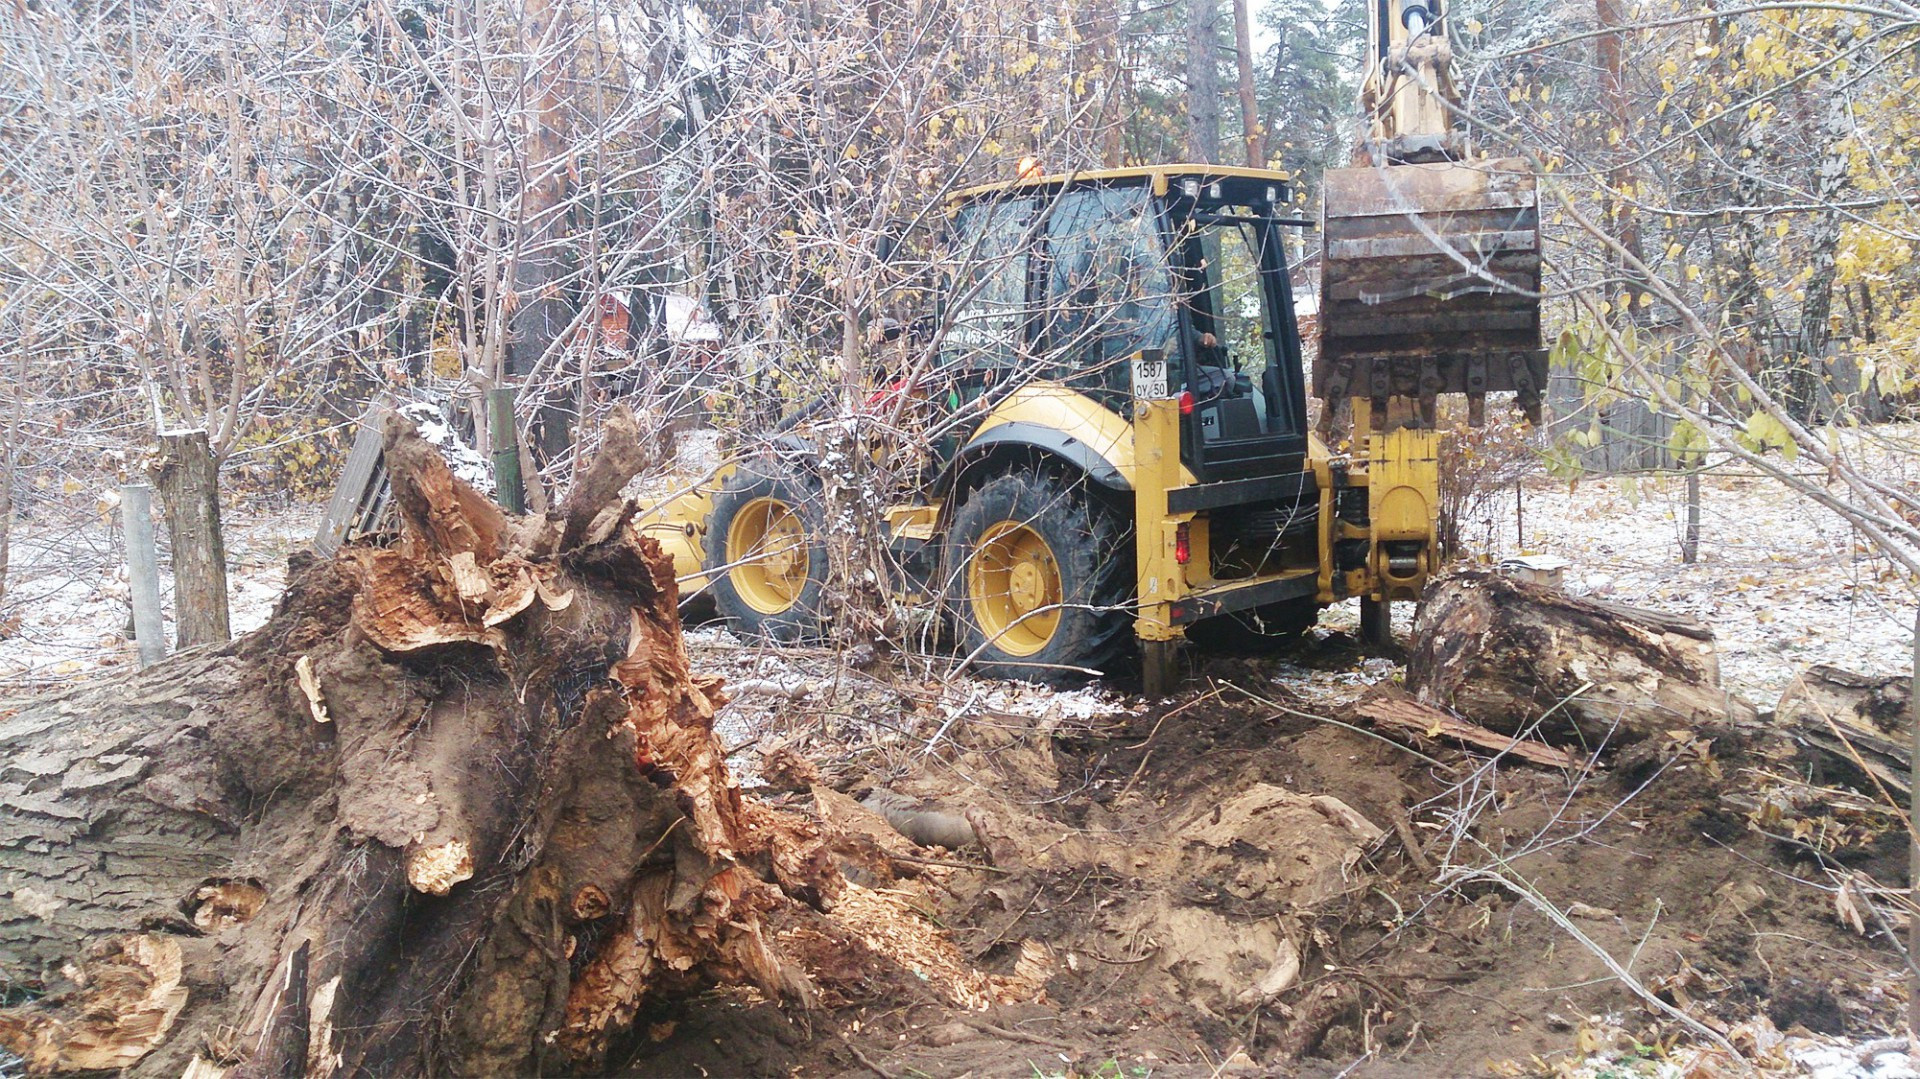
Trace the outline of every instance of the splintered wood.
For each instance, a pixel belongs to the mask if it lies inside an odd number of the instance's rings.
[[[1503,754],[1546,767],[1578,769],[1583,760],[1563,750],[1535,741],[1499,733],[1461,719],[1443,710],[1398,694],[1379,692],[1362,699],[1353,707],[1356,713],[1378,725],[1423,738],[1440,738],[1496,754]]]
[[[0,716],[0,749],[16,766],[0,779],[0,861],[13,906],[0,923],[0,968],[31,1001],[0,1010],[0,1043],[38,1071],[132,1069],[135,1074],[542,1074],[596,1072],[644,1004],[720,986],[806,1005],[930,987],[971,1008],[999,993],[903,895],[850,888],[818,820],[742,797],[712,723],[727,698],[719,680],[692,672],[683,646],[672,562],[635,530],[618,492],[644,457],[631,417],[620,417],[578,493],[554,516],[509,517],[463,483],[403,421],[389,425],[384,446],[402,533],[393,549],[354,548],[297,567],[273,620],[226,651],[186,657]],[[139,925],[150,934],[101,938],[101,928]],[[183,948],[194,933],[218,946]]]
[[[156,935],[136,935],[108,939],[91,948],[82,963],[76,989],[60,1008],[0,1010],[0,1043],[16,1054],[36,1073],[125,1069],[133,1065],[167,1037],[189,996],[182,983],[181,947],[173,938]]]

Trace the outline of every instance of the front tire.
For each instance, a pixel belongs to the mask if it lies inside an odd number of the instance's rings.
[[[968,496],[949,525],[943,577],[964,653],[985,676],[1053,683],[1073,682],[1109,662],[1128,640],[1132,570],[1117,517],[1089,495],[1081,485],[1049,473],[1019,472],[992,479]]]
[[[737,636],[789,642],[817,640],[824,635],[823,593],[828,570],[818,484],[767,462],[748,462],[726,479],[713,501],[706,538],[705,561],[715,608]]]

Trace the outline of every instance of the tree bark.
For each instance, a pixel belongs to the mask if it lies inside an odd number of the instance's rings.
[[[1408,656],[1407,685],[1422,702],[1452,709],[1470,721],[1509,735],[1535,728],[1542,739],[1591,751],[1664,736],[1675,729],[1698,729],[1708,733],[1751,730],[1755,716],[1751,707],[1722,690],[1712,632],[1705,624],[1686,617],[1592,601],[1483,570],[1467,570],[1431,586],[1423,602]]]
[[[212,452],[206,430],[160,433],[160,457],[151,474],[164,504],[175,585],[176,649],[182,650],[203,644],[227,642],[231,638],[226,564],[219,506],[218,463]]]
[[[846,890],[813,822],[742,798],[712,728],[720,682],[691,673],[681,642],[672,561],[629,527],[633,504],[573,502],[556,518],[511,518],[457,479],[408,425],[392,421],[385,448],[403,535],[396,549],[348,548],[331,560],[296,559],[288,590],[267,626],[230,645],[0,712],[0,881],[0,996],[32,1002],[0,1010],[0,1043],[38,1072],[129,1067],[135,1075],[224,1074],[526,1074],[596,1070],[644,1000],[719,983],[750,985],[777,999],[812,1001],[834,989],[775,943],[832,950],[843,976],[899,989],[907,977],[857,948],[818,913]],[[617,433],[587,494],[619,490],[613,474],[641,458]]]
[[[8,591],[10,576],[11,531],[14,517],[13,489],[25,441],[23,433],[26,406],[28,365],[33,345],[32,333],[26,332],[15,343],[11,399],[8,409],[5,441],[0,444],[0,599],[4,599]]]
[[[1255,91],[1251,37],[1251,17],[1249,0],[1232,0],[1234,17],[1237,88],[1241,114],[1242,136],[1247,167],[1260,169],[1265,163],[1264,137],[1260,129],[1260,116]]]
[[[519,380],[536,374],[564,331],[572,324],[574,312],[561,287],[569,271],[565,256],[569,129],[568,102],[561,86],[573,54],[568,29],[557,24],[568,17],[562,7],[549,0],[529,0],[520,25],[521,40],[530,53],[529,86],[529,128],[524,145],[523,182],[518,193],[519,232],[512,285],[517,302],[511,313],[507,373]],[[527,388],[544,392],[533,433],[541,460],[549,462],[562,457],[571,446],[573,417],[563,397],[546,397],[542,385]],[[522,478],[529,489],[541,483],[536,471]]]
[[[1824,361],[1831,335],[1830,320],[1843,218],[1838,203],[1849,181],[1849,161],[1845,143],[1852,131],[1853,113],[1844,78],[1828,77],[1818,84],[1827,96],[1820,132],[1822,151],[1815,179],[1815,202],[1823,208],[1815,213],[1807,246],[1810,268],[1803,301],[1796,350],[1819,378],[1825,377]]]
[[[1597,23],[1606,32],[1596,39],[1596,51],[1601,71],[1601,91],[1608,122],[1606,154],[1616,162],[1609,167],[1605,208],[1609,230],[1635,262],[1643,258],[1640,229],[1631,200],[1635,184],[1634,170],[1625,162],[1630,157],[1628,133],[1632,130],[1632,116],[1626,90],[1623,40],[1628,23],[1621,10],[1621,0],[1596,0]],[[1629,274],[1625,260],[1610,258],[1610,272],[1623,278],[1626,318],[1644,325],[1647,313],[1644,307],[1645,285]],[[1615,294],[1609,286],[1609,299]]]
[[[1868,794],[1905,795],[1911,791],[1911,755],[1912,675],[1870,676],[1827,665],[1814,665],[1802,673],[1784,692],[1774,708],[1773,731],[1790,742],[1795,756],[1817,782],[1842,782]]]
[[[1188,115],[1187,150],[1193,161],[1208,163],[1217,162],[1220,154],[1220,119],[1218,47],[1218,0],[1190,0],[1186,43],[1187,103]]]

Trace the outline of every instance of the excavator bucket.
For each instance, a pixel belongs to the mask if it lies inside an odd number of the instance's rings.
[[[1541,267],[1535,181],[1523,158],[1461,162],[1399,163],[1328,171],[1325,178],[1319,352],[1314,374],[1315,393],[1331,406],[1350,398],[1417,400],[1430,423],[1438,393],[1467,393],[1474,423],[1481,417],[1485,393],[1509,391],[1535,421],[1547,371],[1540,326]]]

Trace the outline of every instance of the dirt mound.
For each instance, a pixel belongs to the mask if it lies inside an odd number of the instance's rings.
[[[891,992],[837,1012],[787,1015],[733,996],[653,1018],[661,1037],[636,1047],[627,1074],[718,1074],[712,1043],[739,1037],[752,1074],[1020,1075],[1336,1074],[1404,1076],[1547,1073],[1593,1053],[1650,1060],[1686,1044],[1733,1068],[1729,1049],[1760,1060],[1753,1026],[1865,1037],[1898,1026],[1897,959],[1870,920],[1860,934],[1835,913],[1839,879],[1900,881],[1892,846],[1856,828],[1826,848],[1763,831],[1765,779],[1737,747],[1679,740],[1622,774],[1576,774],[1503,764],[1437,746],[1404,747],[1339,723],[1341,701],[1291,696],[1257,663],[1221,662],[1182,700],[1159,708],[1025,727],[1004,717],[953,724],[935,752],[924,753],[924,731],[890,751],[822,753],[851,796],[824,795],[841,812],[876,788],[917,810],[968,822],[981,841],[960,850],[893,848],[884,831],[866,838],[878,893],[893,895],[945,932],[960,958],[1005,990],[981,1011],[931,992]],[[1351,656],[1329,648],[1293,662],[1345,664]],[[927,708],[928,732],[952,718]]]
[[[1150,769],[1120,773],[1123,790],[1102,800],[1111,778],[1094,778],[1088,802],[1058,798],[1062,775],[1088,776],[1099,763],[1058,748],[1051,738],[1002,731],[997,745],[976,743],[947,765],[894,784],[896,790],[967,811],[983,821],[991,849],[1010,852],[998,872],[946,880],[963,942],[985,964],[1014,953],[1023,940],[1044,941],[1060,959],[1063,981],[1060,1000],[1071,1003],[1092,987],[1105,996],[1123,982],[1130,993],[1178,1000],[1212,1022],[1253,1001],[1256,983],[1289,954],[1297,959],[1300,916],[1363,885],[1360,861],[1384,830],[1335,796],[1290,791],[1275,768],[1255,767],[1249,783],[1236,771],[1211,784]],[[1087,974],[1105,967],[1110,976],[1083,984]],[[1133,743],[1145,751],[1162,736],[1150,736]]]

